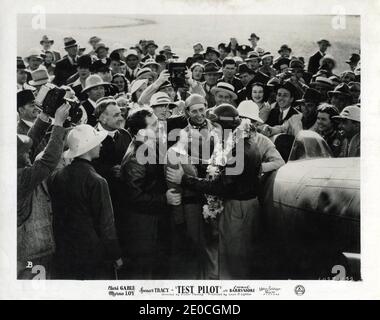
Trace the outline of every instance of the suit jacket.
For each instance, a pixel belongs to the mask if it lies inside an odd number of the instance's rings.
[[[54,77],[53,83],[57,85],[57,86],[66,85],[69,78],[71,76],[77,72],[77,64],[71,64],[71,63],[68,57],[67,56],[62,59],[58,61],[57,61],[55,69],[55,79]]]
[[[267,120],[266,123],[267,124],[270,126],[282,125],[283,124],[285,120],[287,120],[292,116],[299,113],[297,110],[292,107],[290,107],[290,109],[287,114],[285,118],[281,120],[279,119],[280,115],[280,110],[277,104],[277,102],[275,106],[269,113],[269,115]]]
[[[115,260],[121,256],[114,223],[114,216],[107,181],[97,173],[89,161],[76,157],[71,164],[55,172],[50,178],[48,182],[49,191],[52,198],[52,205],[54,216],[54,233],[57,247],[56,256],[58,278],[69,279],[97,279],[97,269],[107,260]]]
[[[88,99],[82,103],[82,105],[85,110],[87,114],[87,124],[88,124],[94,127],[97,123],[97,119],[94,114],[95,109],[94,107]]]
[[[30,128],[24,121],[20,119],[17,125],[17,134],[20,134],[27,135]]]
[[[88,98],[87,94],[86,93],[82,93],[82,91],[84,88],[81,83],[79,79],[79,78],[74,81],[74,82],[68,84],[74,90],[75,94],[80,101],[83,102]]]
[[[317,52],[309,58],[308,69],[307,71],[313,75],[314,74],[317,72],[320,66],[320,60],[321,60],[323,56],[319,51]]]
[[[130,73],[128,69],[127,68],[125,75],[125,76],[130,83],[134,80],[136,79],[135,75],[134,75]],[[136,70],[135,74],[138,72]],[[135,69],[138,70],[139,70],[139,68]]]
[[[214,96],[211,92],[211,88],[209,91],[207,88],[206,82],[204,82],[203,81],[202,86],[206,94],[205,98],[206,98],[207,103],[207,107],[210,108],[214,107],[215,105],[215,100]]]

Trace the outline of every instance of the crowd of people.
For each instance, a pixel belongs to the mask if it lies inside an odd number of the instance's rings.
[[[294,56],[290,47],[285,44],[280,47],[276,57],[259,46],[260,37],[253,32],[248,39],[250,44],[242,45],[233,38],[215,48],[198,43],[194,44],[192,56],[181,60],[167,44],[160,49],[153,40],[142,40],[134,46],[127,48],[120,44],[114,44],[111,49],[96,35],[89,39],[90,53],[71,37],[64,38],[65,56],[54,49],[54,41],[45,35],[40,42],[41,47],[31,49],[26,57],[17,57],[17,175],[18,279],[33,279],[30,265],[44,265],[48,279],[248,279],[252,277],[252,245],[257,239],[257,217],[260,211],[261,180],[285,164],[290,150],[285,150],[276,138],[286,135],[294,138],[303,130],[314,130],[325,140],[332,157],[360,157],[360,54],[353,53],[346,57],[347,71],[335,75],[336,59],[327,53],[331,43],[324,38],[316,42],[316,53],[308,58],[307,69],[304,57]],[[63,88],[67,94],[53,115],[48,113],[39,98],[44,89]],[[183,85],[175,84],[168,66],[182,61],[186,64]],[[74,120],[70,110],[74,107],[73,101],[77,101],[80,117]]]

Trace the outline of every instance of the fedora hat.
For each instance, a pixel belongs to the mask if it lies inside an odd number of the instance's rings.
[[[155,92],[157,93],[153,94],[150,100],[150,107],[153,108],[158,106],[167,105],[168,105],[171,110],[177,106],[174,102],[173,103],[170,99],[168,95],[164,92]]]
[[[297,68],[304,69],[304,63],[300,60],[298,58],[294,58],[290,60],[289,67],[292,68]]]
[[[211,89],[211,93],[215,96],[215,94],[219,91],[221,91],[230,94],[233,100],[237,100],[237,96],[235,92],[233,91],[235,90],[234,86],[228,83],[224,82],[218,82],[216,86],[215,86]]]
[[[349,59],[345,61],[345,62],[349,64],[354,63],[356,63],[360,61],[360,55],[356,53],[352,53]]]
[[[280,71],[282,67],[289,67],[289,65],[291,61],[289,58],[281,58],[277,60],[273,65],[274,68]]]
[[[18,92],[17,93],[17,109],[24,106],[29,103],[34,102],[35,98],[35,97],[32,90],[22,90]]]
[[[265,85],[267,84],[270,79],[270,77],[262,72],[260,70],[254,77],[252,80],[252,83],[256,82],[263,83]]]
[[[311,102],[318,104],[323,100],[323,98],[320,92],[312,88],[307,88],[304,93],[301,99],[295,101],[298,103]]]
[[[295,98],[297,97],[298,93],[298,91],[296,87],[289,81],[285,81],[278,86],[277,89],[278,90],[282,88],[285,89],[290,92],[291,96]]]
[[[238,71],[236,75],[236,76],[240,76],[242,74],[246,73],[250,74],[254,74],[254,72],[251,68],[250,69],[246,63],[243,63],[238,66]]]
[[[35,48],[33,48],[29,50],[28,54],[25,58],[25,60],[28,64],[31,57],[35,57],[41,60],[43,60],[44,56],[43,51],[42,53],[41,49]]]
[[[44,35],[41,40],[40,42],[41,46],[44,42],[49,42],[51,45],[54,44],[54,40],[50,39],[49,39],[47,35]]]
[[[257,59],[261,60],[261,58],[258,52],[254,51],[250,51],[248,54],[247,59],[246,57],[245,61],[250,61],[256,59]]]
[[[92,64],[92,60],[91,56],[86,54],[81,56],[77,59],[77,67],[84,68],[92,69],[91,68]]]
[[[292,50],[287,44],[283,44],[285,45],[282,45],[278,51],[278,52],[280,55],[282,51],[287,50],[290,52],[292,52]]]
[[[87,42],[91,44],[93,42],[97,43],[101,41],[101,40],[102,39],[97,36],[94,36],[90,37],[89,41]]]
[[[137,79],[139,80],[134,80],[131,85],[131,94],[135,93],[144,83],[147,83],[147,79]]]
[[[84,154],[100,144],[107,136],[108,132],[104,130],[98,131],[90,125],[84,124],[80,124],[82,125],[75,126],[69,133],[66,140],[68,145],[69,149],[63,153],[64,158],[74,158]]]
[[[43,85],[47,83],[51,80],[51,78],[45,68],[40,68],[31,72],[31,74],[32,80],[28,83],[33,86]]]
[[[250,38],[247,40],[253,40],[251,39],[256,38],[258,40],[260,40],[260,36],[259,38],[255,33],[251,33]]]
[[[324,42],[328,45],[326,46],[331,46],[331,44],[328,40],[324,39],[321,39],[317,41],[317,44],[321,44],[320,43]]]
[[[220,56],[220,54],[218,50],[217,50],[213,47],[207,47],[206,50],[205,54],[204,52],[204,57],[209,53],[215,53],[219,58]]]
[[[335,87],[333,91],[328,91],[328,97],[330,98],[334,95],[338,95],[348,97],[352,97],[352,96],[350,92],[349,86],[345,83],[341,83]]]
[[[157,50],[158,46],[154,41],[155,40],[147,40],[145,44],[145,48],[148,48],[150,46],[154,46]]]
[[[345,119],[351,120],[353,121],[360,122],[360,107],[359,107],[356,105],[352,105],[344,108],[341,113],[337,116],[331,117],[334,119],[340,120]]]
[[[136,78],[139,79],[139,77],[144,76],[142,75],[152,74],[153,72],[150,68],[146,67],[141,68],[138,72],[137,71]]]
[[[78,44],[76,40],[71,37],[65,37],[64,40],[64,48],[66,49],[71,47],[78,46]]]
[[[209,62],[205,64],[204,69],[204,74],[215,74],[222,73],[216,64],[217,63],[211,62]]]
[[[96,44],[95,47],[94,51],[96,52],[100,49],[103,48],[107,50],[108,51],[109,49],[104,43],[100,42]]]
[[[110,70],[110,64],[111,60],[109,59],[107,59],[106,62],[104,62],[101,60],[96,60],[91,64],[91,68],[90,71],[94,73],[103,72],[109,72]]]
[[[150,68],[147,66],[151,65],[155,65],[156,67],[160,67],[160,65],[154,60],[156,59],[147,59],[143,65],[142,67],[145,68]]]
[[[310,87],[314,88],[315,86],[319,86],[323,87],[327,89],[332,89],[333,87],[333,82],[328,78],[321,76],[317,76],[314,81],[310,83]]]
[[[252,120],[257,121],[261,123],[265,122],[260,118],[259,113],[259,107],[256,103],[251,100],[245,100],[240,103],[237,109],[240,117],[248,118]]]
[[[138,50],[132,49],[130,49],[126,52],[125,57],[126,58],[128,58],[130,56],[136,56],[138,59],[139,55],[137,51]]]
[[[93,75],[88,76],[85,82],[85,87],[82,91],[82,93],[86,92],[90,89],[99,86],[110,86],[110,83],[104,82],[100,76],[95,74]]]

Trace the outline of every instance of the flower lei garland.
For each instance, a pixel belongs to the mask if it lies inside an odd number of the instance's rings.
[[[206,172],[207,172],[207,179],[211,181],[215,180],[222,172],[228,161],[232,151],[235,147],[238,140],[250,137],[253,131],[251,125],[250,120],[246,119],[243,119],[240,125],[230,134],[225,142],[225,146],[223,149],[223,143],[215,129],[211,130],[211,134],[214,138],[215,143],[213,153],[209,161]],[[206,221],[214,220],[224,211],[223,199],[218,197],[219,196],[205,194],[207,203],[203,207],[203,216]]]

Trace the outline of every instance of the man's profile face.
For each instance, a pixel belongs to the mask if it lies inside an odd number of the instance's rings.
[[[339,127],[343,132],[343,133],[346,138],[350,138],[354,136],[358,131],[358,123],[354,121],[347,119],[341,119],[340,124],[339,122]]]
[[[24,107],[19,108],[19,114],[21,119],[29,121],[35,121],[37,117],[40,112],[38,108],[36,107],[34,102],[30,102],[23,106]]]
[[[123,116],[122,118],[120,107],[114,104],[109,104],[106,109],[101,116],[100,119],[101,124],[105,126],[107,128],[105,129],[115,130],[120,129],[122,125],[123,121]]]

